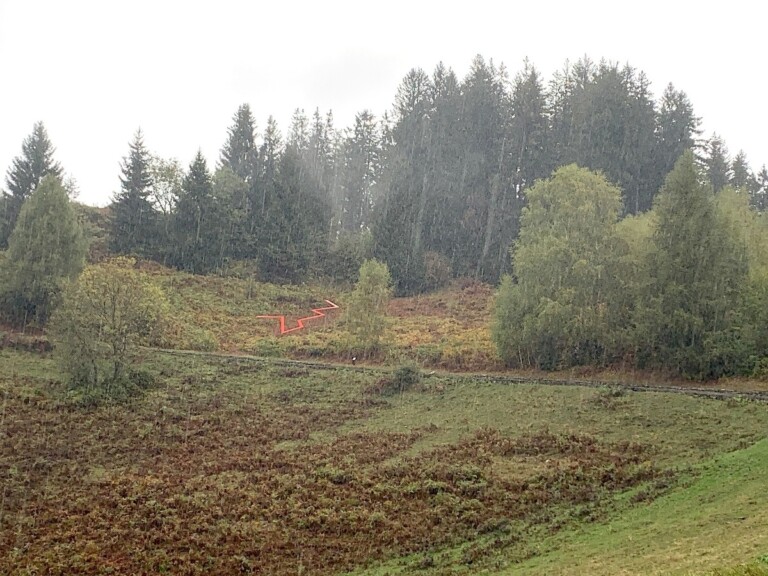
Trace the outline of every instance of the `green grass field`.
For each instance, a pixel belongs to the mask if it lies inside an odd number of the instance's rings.
[[[716,566],[726,566],[765,557],[768,552],[768,509],[765,498],[765,480],[768,475],[768,438],[747,448],[720,456],[702,465],[700,474],[689,485],[662,496],[648,505],[635,508],[606,524],[565,534],[547,545],[554,550],[508,572],[514,574],[560,573],[565,574],[701,574]],[[768,563],[759,569],[768,572]]]
[[[760,558],[768,553],[768,508],[763,497],[768,469],[768,406],[735,400],[715,401],[681,395],[528,384],[510,385],[439,374],[427,377],[402,394],[378,394],[392,375],[386,368],[336,367],[317,369],[283,361],[145,352],[144,366],[157,376],[157,385],[126,403],[82,407],[59,381],[56,365],[49,356],[0,349],[0,573],[5,574],[376,574],[705,574],[765,574]]]

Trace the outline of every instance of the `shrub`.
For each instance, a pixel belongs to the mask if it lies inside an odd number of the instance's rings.
[[[164,319],[168,314],[168,304],[162,291],[134,269],[135,260],[120,258],[108,262],[88,267],[77,280],[65,290],[62,306],[52,318],[51,333],[54,341],[56,354],[73,387],[109,397],[118,397],[138,382],[138,387],[143,388],[148,381],[146,376],[135,371],[138,346],[155,344],[162,333]]]
[[[392,385],[397,391],[402,392],[411,388],[419,382],[421,378],[421,373],[418,367],[413,364],[404,364],[395,369],[392,376]]]
[[[445,256],[436,252],[429,251],[424,254],[425,273],[424,274],[424,283],[423,287],[425,291],[430,291],[439,289],[448,285],[452,278],[452,272],[450,260]]]
[[[403,364],[394,370],[390,376],[381,379],[365,391],[370,394],[373,393],[384,395],[390,395],[403,392],[413,387],[421,381],[421,373],[418,367],[413,364]]]

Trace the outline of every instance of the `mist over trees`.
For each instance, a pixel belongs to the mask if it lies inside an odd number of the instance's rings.
[[[412,294],[434,287],[434,265],[449,271],[448,276],[468,276],[495,283],[512,270],[509,250],[520,230],[520,217],[532,185],[562,166],[573,164],[602,173],[620,192],[620,217],[648,212],[666,177],[685,150],[691,150],[717,192],[728,184],[746,190],[754,207],[764,206],[765,179],[752,171],[743,152],[731,159],[722,138],[701,141],[698,118],[687,95],[670,84],[655,101],[648,77],[631,66],[583,58],[546,78],[528,61],[515,73],[477,56],[463,80],[441,62],[430,75],[421,69],[410,70],[397,89],[392,110],[378,118],[368,109],[358,113],[349,129],[336,128],[331,113],[296,111],[284,133],[271,116],[260,128],[248,103],[236,109],[214,168],[199,155],[184,176],[176,160],[152,158],[138,132],[122,165],[121,191],[114,197],[110,246],[116,253],[148,257],[198,274],[220,271],[240,260],[254,263],[260,279],[288,283],[323,275],[353,280],[363,259],[373,256],[388,265],[397,295]]]
[[[546,368],[622,361],[638,366],[663,367],[698,377],[753,370],[768,336],[752,319],[763,317],[768,265],[756,240],[765,237],[762,213],[768,204],[768,172],[753,171],[743,150],[732,157],[721,136],[702,139],[699,118],[686,94],[669,83],[655,99],[647,75],[631,66],[582,58],[545,78],[530,61],[513,73],[477,55],[463,79],[441,62],[432,72],[409,70],[396,90],[392,109],[380,116],[362,109],[348,128],[336,127],[332,112],[296,110],[285,130],[270,116],[260,125],[247,102],[238,107],[223,134],[219,157],[211,164],[199,151],[186,169],[177,159],[153,156],[140,129],[128,144],[99,246],[108,246],[111,254],[150,259],[197,275],[246,270],[257,280],[289,284],[323,278],[353,284],[364,261],[375,259],[387,267],[396,296],[436,289],[459,276],[501,285],[494,334],[501,355],[509,364]],[[8,173],[0,204],[0,247],[10,239],[22,209],[47,174],[59,182],[63,171],[42,123],[36,123]]]
[[[667,175],[684,151],[691,149],[716,192],[729,185],[745,190],[758,210],[765,204],[766,174],[753,172],[742,151],[732,159],[720,136],[701,141],[698,118],[687,95],[670,84],[655,101],[648,77],[631,66],[583,58],[564,66],[547,79],[527,60],[516,74],[477,55],[464,79],[440,62],[431,74],[419,69],[410,70],[397,88],[392,110],[378,118],[369,109],[358,112],[351,127],[338,129],[330,112],[296,110],[285,132],[271,116],[260,127],[248,103],[236,109],[214,166],[199,153],[186,171],[176,159],[153,157],[140,130],[133,136],[121,165],[120,188],[112,200],[109,245],[113,253],[148,258],[195,273],[219,272],[239,261],[249,261],[261,280],[290,283],[322,275],[354,281],[361,262],[372,256],[388,264],[396,294],[411,294],[435,287],[436,278],[467,276],[494,283],[512,270],[509,249],[519,233],[521,213],[533,184],[569,163],[600,172],[620,191],[620,217],[648,212]],[[2,208],[7,222],[13,219],[21,192],[9,184],[20,179],[27,165],[60,173],[62,168],[51,159],[52,147],[40,123],[24,145],[24,154],[14,165]]]

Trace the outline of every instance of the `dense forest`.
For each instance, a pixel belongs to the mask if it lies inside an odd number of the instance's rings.
[[[186,170],[177,160],[153,156],[140,129],[135,133],[121,166],[120,185],[102,223],[95,212],[81,211],[81,219],[97,232],[90,256],[131,255],[199,274],[245,271],[266,282],[293,283],[321,277],[352,283],[366,258],[386,262],[398,295],[414,294],[440,287],[454,277],[469,277],[501,285],[495,334],[501,356],[511,365],[547,367],[629,361],[634,365],[661,367],[698,377],[755,371],[760,366],[765,335],[760,327],[768,266],[760,242],[766,229],[760,217],[768,195],[768,171],[752,171],[742,151],[731,158],[722,138],[701,139],[700,120],[686,94],[670,84],[656,100],[645,74],[628,65],[582,58],[545,79],[530,62],[514,75],[477,56],[463,80],[441,63],[431,75],[413,68],[397,88],[393,110],[377,118],[368,110],[357,113],[353,126],[338,130],[330,113],[296,111],[285,134],[271,116],[260,129],[248,103],[237,108],[214,167],[199,152]],[[86,240],[60,217],[65,208],[48,209],[47,242],[28,232],[36,205],[65,201],[75,185],[61,181],[62,171],[42,123],[37,124],[10,168],[0,203],[0,248],[8,248],[2,302],[7,320],[48,319],[48,296],[30,297],[31,291],[54,294],[57,288],[23,278],[21,260],[50,258],[50,242],[72,247],[52,265],[60,277],[76,276]],[[47,192],[26,209],[39,188]]]

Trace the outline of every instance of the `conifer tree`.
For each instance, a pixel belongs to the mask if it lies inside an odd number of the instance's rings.
[[[220,227],[217,233],[217,243],[219,247],[219,260],[223,263],[225,258],[244,259],[255,258],[256,250],[256,239],[249,229],[249,186],[228,167],[222,165],[213,176],[213,194],[218,216],[220,217]]]
[[[66,281],[75,277],[83,267],[87,248],[79,222],[64,187],[58,177],[48,174],[43,179],[23,206],[10,240],[7,258],[2,264],[0,276],[0,313],[13,324],[23,326],[31,322],[41,325],[46,322],[57,303],[59,295]]]
[[[746,262],[743,256],[744,248],[738,244],[721,221],[716,211],[711,187],[702,183],[691,151],[686,151],[666,180],[655,207],[657,225],[654,237],[653,263],[650,267],[653,275],[646,302],[637,321],[640,354],[652,363],[692,377],[719,376],[718,362],[725,352],[720,343],[731,327],[729,323],[739,304],[739,289],[745,282]]]
[[[750,205],[759,212],[764,212],[768,207],[768,168],[764,164],[758,173],[754,177],[754,181],[752,189],[750,191]]]
[[[701,119],[695,115],[693,106],[685,92],[678,90],[670,82],[665,89],[660,102],[656,123],[657,127],[655,171],[661,185],[685,150],[695,150],[697,146],[697,139],[701,132],[699,127]]]
[[[115,194],[111,207],[112,212],[111,231],[111,250],[119,254],[132,254],[148,257],[152,255],[157,231],[156,228],[157,218],[151,201],[152,183],[150,168],[151,157],[144,144],[142,131],[138,129],[130,146],[129,155],[122,160],[120,177],[121,191]]]
[[[727,148],[722,138],[715,133],[707,145],[706,156],[704,162],[708,179],[715,193],[723,189],[731,181],[730,160]]]
[[[364,229],[370,227],[374,201],[374,189],[377,182],[379,170],[379,139],[377,123],[372,113],[366,110],[355,116],[354,125],[342,144],[343,164],[341,182],[344,202],[341,217],[342,229],[348,232],[359,233]]]
[[[423,255],[415,251],[411,241],[414,236],[415,223],[418,213],[418,195],[423,192],[427,150],[425,139],[432,86],[428,75],[422,69],[413,69],[405,77],[397,90],[394,125],[389,136],[392,142],[387,153],[387,163],[384,178],[387,183],[386,193],[380,197],[377,208],[375,222],[372,228],[374,245],[373,250],[374,256],[386,264],[392,275],[395,292],[399,295],[419,291],[423,282]]]
[[[6,177],[7,193],[4,194],[4,214],[0,214],[0,248],[7,246],[8,240],[14,228],[23,203],[35,190],[45,175],[51,175],[58,178],[62,178],[62,169],[59,163],[54,160],[53,156],[55,149],[50,141],[46,130],[42,122],[36,122],[32,132],[24,141],[22,145],[22,155],[14,159]]]
[[[233,124],[228,130],[228,137],[221,151],[220,165],[231,169],[233,173],[247,183],[252,180],[256,166],[258,152],[255,141],[256,133],[256,125],[249,104],[241,104],[233,118]]]
[[[752,192],[755,187],[755,178],[751,170],[745,154],[742,149],[735,157],[731,165],[730,176],[730,185],[737,189],[741,189],[748,192]]]
[[[213,182],[201,151],[198,151],[183,181],[175,216],[176,262],[178,267],[194,273],[206,273],[220,265],[220,252],[217,240],[221,235],[218,219],[218,207],[213,194]]]

